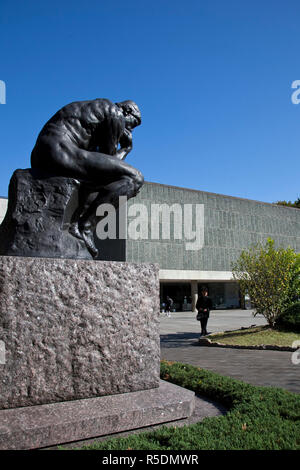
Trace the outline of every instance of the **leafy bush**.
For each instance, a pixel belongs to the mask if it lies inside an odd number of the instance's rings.
[[[276,322],[276,327],[287,330],[295,332],[300,332],[300,302],[298,301],[288,307],[287,308],[278,318]]]
[[[259,243],[241,252],[240,256],[232,266],[233,278],[239,282],[242,295],[249,294],[252,306],[255,308],[255,314],[260,313],[266,318],[270,327],[274,327],[277,319],[282,312],[300,296],[300,255],[290,248],[275,248],[275,244],[273,240],[269,238],[265,245]]]
[[[86,447],[82,449],[109,450],[202,450],[243,450],[300,449],[300,396],[296,394],[277,388],[257,387],[192,366],[178,363],[163,362],[161,364],[161,378],[189,389],[200,395],[208,397],[225,405],[229,411],[224,416],[206,418],[200,422],[189,426],[179,427],[164,427],[152,432],[144,432],[140,434],[133,434],[127,437],[107,440]]]

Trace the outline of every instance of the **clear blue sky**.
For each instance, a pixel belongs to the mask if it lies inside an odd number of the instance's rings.
[[[292,82],[300,78],[299,46],[300,42],[300,5],[298,0],[185,0],[126,0],[105,1],[97,0],[74,1],[64,0],[0,0],[0,41],[1,47],[0,80],[5,81],[7,89],[6,104],[0,104],[0,152],[1,156],[0,195],[6,196],[9,179],[16,168],[30,167],[30,154],[41,127],[62,106],[72,101],[106,97],[114,101],[132,99],[139,104],[144,122],[134,132],[134,148],[127,161],[144,172],[145,180],[269,202],[285,199],[294,201],[300,194],[300,105],[291,104]]]

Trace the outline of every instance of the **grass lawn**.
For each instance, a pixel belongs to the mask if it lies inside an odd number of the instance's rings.
[[[225,415],[207,418],[198,423],[182,427],[168,427],[164,426],[156,431],[133,434],[127,437],[110,439],[80,448],[87,450],[207,450],[264,450],[279,449],[300,450],[300,395],[277,388],[265,387],[258,387],[189,365],[162,361],[161,366],[161,378],[191,390],[198,394],[216,401],[224,405],[228,411]]]
[[[287,331],[283,331],[272,329],[267,326],[262,326],[260,327],[256,327],[235,331],[211,335],[208,337],[210,340],[225,344],[232,345],[252,346],[261,345],[292,346],[293,341],[300,340],[300,333],[295,333]]]

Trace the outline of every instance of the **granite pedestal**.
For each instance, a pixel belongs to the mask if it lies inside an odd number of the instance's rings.
[[[191,415],[194,405],[194,393],[160,381],[159,306],[159,282],[157,265],[147,264],[47,258],[29,258],[0,256],[0,340],[2,348],[0,367],[0,449],[27,449],[45,447],[61,443],[81,440],[184,418]]]
[[[0,364],[0,409],[42,404],[150,389],[159,386],[160,351],[158,326],[159,318],[159,285],[157,265],[63,259],[27,258],[1,256],[0,261],[0,340],[5,347],[5,364]]]
[[[191,416],[194,409],[194,393],[172,384],[162,381],[159,387],[154,389],[95,398],[13,409],[0,410],[0,449],[20,450],[41,448],[69,442],[82,440],[140,428],[168,422]]]

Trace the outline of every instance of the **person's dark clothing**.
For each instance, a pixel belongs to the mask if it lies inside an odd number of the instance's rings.
[[[201,328],[201,332],[203,335],[207,335],[207,324],[209,316],[210,310],[212,307],[212,301],[210,297],[206,296],[200,295],[198,299],[196,304],[196,308],[201,315],[202,318],[200,320]]]
[[[171,308],[173,304],[173,300],[169,297],[167,297],[166,302],[166,312],[170,312]]]
[[[204,317],[204,318],[200,320],[201,328],[201,334],[206,335],[208,334],[207,329],[208,317]]]
[[[196,305],[196,309],[199,311],[205,316],[209,317],[210,310],[212,307],[212,301],[210,297],[208,296],[204,296],[200,295],[198,299]]]

